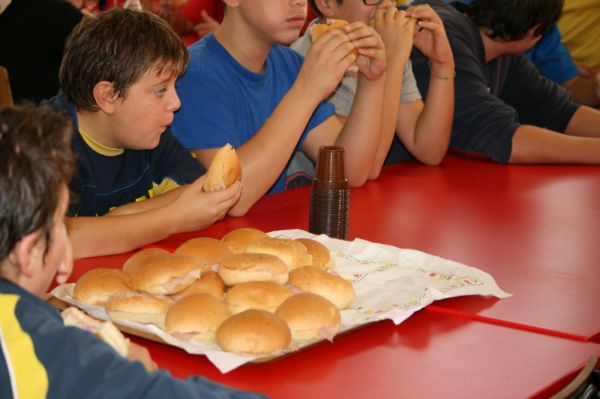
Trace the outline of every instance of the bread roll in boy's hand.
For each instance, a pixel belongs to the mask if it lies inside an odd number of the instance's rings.
[[[346,33],[345,28],[348,24],[348,22],[344,20],[338,19],[328,19],[323,23],[316,23],[311,26],[310,31],[310,35],[312,42],[316,41],[324,34],[328,31],[332,29],[336,29]],[[358,49],[355,47],[353,51],[356,56],[358,56]]]
[[[216,152],[212,160],[202,189],[207,192],[223,190],[229,187],[236,181],[241,179],[241,166],[239,158],[235,150],[230,144],[226,144]]]

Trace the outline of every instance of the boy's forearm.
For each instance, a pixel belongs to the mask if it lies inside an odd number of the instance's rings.
[[[370,180],[376,179],[379,175],[388,153],[396,130],[404,73],[404,65],[400,63],[388,63],[383,100],[381,111],[381,135],[379,144],[369,176]]]
[[[256,135],[236,149],[241,161],[243,189],[240,199],[230,210],[228,214],[234,216],[242,216],[267,192],[283,171],[320,100],[305,95],[304,91],[294,84],[282,99],[277,107]]]
[[[370,175],[381,138],[383,98],[385,86],[385,74],[376,80],[368,80],[364,76],[359,75],[356,95],[349,115],[343,128],[336,141],[336,145],[340,145],[345,147],[347,163],[346,162],[349,184],[354,187],[363,185]]]
[[[66,223],[70,240],[73,250],[74,259],[87,257],[108,255],[127,252],[146,244],[161,240],[174,233],[171,220],[166,212],[155,211],[144,213],[120,216],[84,217],[66,218]]]
[[[169,204],[176,199],[187,186],[182,186],[165,193],[143,201],[126,204],[118,207],[106,214],[106,216],[112,216],[129,215],[149,211],[163,207]]]
[[[437,69],[432,65],[429,87],[425,104],[415,126],[414,142],[408,148],[415,157],[425,164],[436,165],[442,161],[447,151],[451,134],[454,109],[454,66],[453,63]]]

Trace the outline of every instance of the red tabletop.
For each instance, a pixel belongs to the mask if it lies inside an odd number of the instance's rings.
[[[437,398],[521,398],[530,397],[545,398],[562,388],[583,365],[590,355],[600,353],[600,344],[585,343],[477,322],[441,314],[419,312],[397,327],[388,321],[380,322],[335,339],[332,344],[323,344],[294,354],[282,359],[262,364],[249,364],[223,375],[203,356],[186,354],[184,351],[144,340],[138,341],[147,346],[160,367],[168,369],[175,376],[199,375],[240,389],[258,391],[275,398]]]
[[[406,248],[413,248],[479,268],[491,274],[501,288],[514,295],[502,300],[478,296],[437,301],[396,328],[389,322],[376,323],[325,344],[268,364],[248,365],[222,376],[203,356],[187,355],[181,350],[145,341],[158,363],[178,376],[198,374],[241,388],[258,390],[279,397],[390,397],[545,397],[560,388],[592,353],[600,353],[598,344],[583,341],[600,341],[600,240],[600,168],[578,166],[506,166],[450,154],[440,167],[430,167],[410,162],[386,167],[379,179],[351,192],[351,211],[350,236]],[[176,235],[152,245],[172,250],[192,236],[220,237],[233,228],[250,225],[267,231],[308,227],[309,186],[262,198],[245,217],[226,219],[203,231]],[[74,281],[85,271],[99,266],[119,267],[130,254],[79,260],[70,281]]]

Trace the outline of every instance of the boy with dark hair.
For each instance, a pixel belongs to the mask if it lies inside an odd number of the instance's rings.
[[[86,18],[73,32],[67,42],[60,72],[62,92],[50,101],[53,108],[67,113],[73,119],[74,131],[72,146],[78,163],[75,176],[70,186],[76,201],[69,209],[67,223],[76,257],[124,252],[179,232],[203,228],[224,217],[227,211],[239,198],[241,187],[239,181],[224,191],[207,193],[202,190],[205,171],[175,139],[168,128],[180,103],[174,87],[176,78],[185,69],[188,59],[187,50],[166,22],[151,13],[113,9],[93,18]]]
[[[283,191],[286,168],[294,151],[300,148],[315,161],[320,146],[337,144],[345,147],[349,182],[351,186],[361,186],[370,175],[381,138],[381,111],[383,103],[385,52],[381,39],[375,31],[361,22],[350,24],[344,32],[337,30],[327,32],[315,44],[303,62],[302,57],[285,46],[297,39],[306,19],[306,0],[224,0],[226,7],[225,17],[218,30],[190,47],[190,66],[176,85],[184,105],[175,116],[173,132],[186,148],[191,149],[205,167],[209,164],[217,148],[228,142],[235,146],[241,160],[244,190],[239,201],[228,213],[242,216],[264,193]],[[337,86],[346,70],[356,62],[359,72],[357,96],[352,111],[344,124],[334,116],[331,104],[322,102]]]
[[[112,348],[88,332],[78,328],[64,326],[59,312],[41,299],[54,278],[60,284],[65,283],[71,271],[71,252],[63,218],[69,202],[67,185],[73,169],[73,159],[69,148],[71,126],[64,118],[46,109],[23,107],[0,108],[0,223],[0,362],[0,398],[46,398],[50,399],[99,397],[112,398],[259,398],[256,394],[239,392],[197,377],[190,378],[185,381],[176,380],[163,371],[154,371],[155,367],[146,349],[132,344],[129,360],[122,357]]]
[[[389,148],[396,133],[401,144],[392,146],[390,160],[396,161],[410,159],[412,155],[421,162],[432,165],[437,165],[443,160],[448,148],[452,121],[454,97],[454,63],[451,50],[441,20],[430,7],[422,5],[410,8],[406,11],[398,11],[391,0],[309,0],[310,5],[320,17],[321,22],[326,19],[342,19],[350,22],[355,21],[371,22],[383,40],[386,48],[387,62],[386,84],[382,114],[382,135],[385,148]],[[432,67],[432,83],[429,89],[428,101],[424,103],[417,87],[409,57],[413,44],[427,55]],[[336,114],[341,117],[346,117],[353,102],[356,89],[356,79],[348,73],[338,89],[327,99],[336,106]],[[306,34],[291,46],[303,56],[311,46],[311,36]],[[376,161],[379,165],[383,165],[387,151],[381,150]]]
[[[600,112],[586,106],[580,106],[572,102],[567,91],[541,75],[523,53],[530,48],[555,24],[563,4],[562,0],[474,0],[466,7],[457,3],[449,4],[442,0],[420,0],[415,2],[430,4],[443,20],[452,48],[456,65],[456,101],[451,146],[465,152],[483,153],[495,161],[503,163],[563,163],[600,164]],[[412,58],[416,79],[423,93],[430,83],[428,60],[417,51],[413,51]]]

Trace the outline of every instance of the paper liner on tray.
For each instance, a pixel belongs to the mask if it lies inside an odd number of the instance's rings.
[[[504,299],[510,295],[499,288],[492,277],[488,273],[476,268],[414,250],[404,249],[357,239],[351,242],[333,239],[324,235],[316,236],[302,230],[283,230],[270,232],[270,236],[290,238],[312,238],[324,244],[329,250],[335,262],[335,272],[353,283],[356,293],[356,300],[352,303],[352,308],[341,311],[342,324],[340,334],[365,324],[384,319],[390,319],[396,324],[400,324],[414,313],[436,300],[468,295],[489,295]],[[257,361],[258,357],[245,357],[222,351],[217,344],[209,345],[181,341],[155,326],[131,322],[116,322],[120,326],[124,326],[131,330],[153,335],[169,344],[183,349],[192,354],[204,354],[223,374],[248,362]],[[66,284],[56,287],[51,294],[61,300],[84,310],[93,316],[102,319],[109,319],[103,308],[76,301],[71,297],[74,284]],[[314,341],[295,345],[292,351],[314,344]],[[275,357],[284,355],[288,352],[276,354]]]

